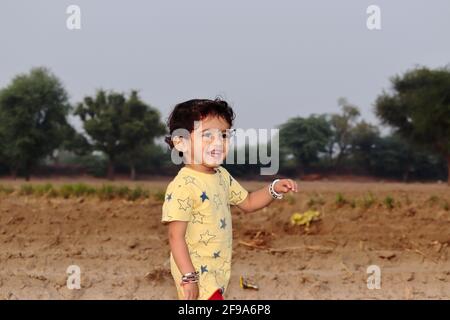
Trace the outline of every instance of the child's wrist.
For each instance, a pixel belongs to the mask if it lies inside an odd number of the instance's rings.
[[[197,271],[193,271],[195,272],[190,272],[183,275],[182,274],[181,281],[181,285],[187,284],[190,283],[197,283],[199,280],[199,272]]]
[[[272,198],[277,199],[281,199],[283,198],[283,194],[281,194],[275,191],[275,185],[279,180],[280,179],[275,179],[269,186],[269,192],[272,197]]]

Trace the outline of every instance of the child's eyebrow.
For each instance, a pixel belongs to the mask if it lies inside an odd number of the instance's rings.
[[[216,128],[206,128],[208,129],[204,129],[200,132],[202,132],[213,129],[218,129]],[[225,129],[221,130],[223,132],[228,130],[232,130],[230,127],[229,129]],[[220,130],[219,128],[218,130]]]

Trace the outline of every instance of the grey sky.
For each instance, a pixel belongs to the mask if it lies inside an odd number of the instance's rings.
[[[195,97],[214,97],[219,94],[233,104],[237,114],[236,128],[272,128],[286,121],[289,117],[337,111],[337,98],[343,96],[361,108],[363,117],[372,122],[377,123],[372,111],[372,104],[382,89],[389,87],[389,77],[418,65],[440,67],[450,63],[450,1],[414,1],[408,0],[386,1],[308,1],[222,0],[135,1],[77,0],[3,1],[0,5],[0,87],[4,86],[18,73],[27,72],[33,66],[47,66],[63,81],[73,102],[80,101],[84,95],[93,95],[97,88],[111,89],[128,92],[132,89],[139,89],[143,99],[159,109],[165,120],[171,107],[178,102]],[[370,32],[366,27],[366,8],[372,4],[380,5],[382,30]],[[81,30],[70,31],[66,27],[66,9],[71,3],[81,7]]]

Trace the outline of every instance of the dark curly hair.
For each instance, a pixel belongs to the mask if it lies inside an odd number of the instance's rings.
[[[235,118],[235,114],[233,110],[226,101],[217,98],[213,100],[207,99],[193,99],[177,104],[169,116],[167,122],[170,135],[165,136],[165,141],[169,146],[171,150],[174,146],[172,139],[172,133],[178,129],[185,129],[191,132],[194,130],[194,121],[199,121],[209,116],[217,116],[221,117],[228,122],[231,127]],[[182,152],[179,152],[180,156],[182,156]]]

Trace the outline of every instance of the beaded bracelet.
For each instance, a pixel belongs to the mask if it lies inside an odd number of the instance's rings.
[[[181,281],[181,285],[187,284],[190,283],[195,283],[199,281],[199,273],[200,272],[197,271],[193,272],[187,273],[183,275]]]
[[[281,194],[277,193],[274,189],[274,185],[279,181],[279,179],[275,179],[269,186],[269,191],[271,195],[274,199],[281,199],[283,198],[283,194]]]

